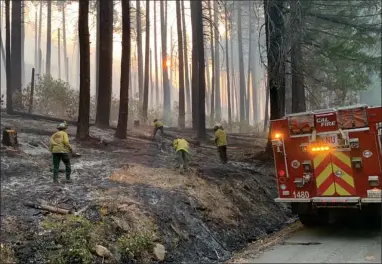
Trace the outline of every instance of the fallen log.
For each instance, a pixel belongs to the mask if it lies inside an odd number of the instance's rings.
[[[54,206],[49,205],[45,202],[41,202],[41,201],[37,204],[38,203],[28,202],[24,202],[24,206],[30,207],[32,208],[39,209],[47,211],[54,213],[63,214],[69,214],[70,212],[70,210],[65,209]]]

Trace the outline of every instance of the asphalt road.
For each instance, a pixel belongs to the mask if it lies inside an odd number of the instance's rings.
[[[272,247],[268,248],[263,252],[255,254],[250,254],[245,258],[240,260],[238,263],[381,263],[381,230],[375,229],[369,229],[349,227],[333,226],[334,227],[316,228],[305,228],[295,233],[289,238]]]

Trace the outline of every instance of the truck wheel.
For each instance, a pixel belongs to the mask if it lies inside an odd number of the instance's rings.
[[[299,214],[299,219],[302,224],[307,227],[311,227],[316,226],[320,223],[319,222],[316,215],[312,214]]]

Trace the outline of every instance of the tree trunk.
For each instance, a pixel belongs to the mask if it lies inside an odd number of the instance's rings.
[[[153,73],[152,69],[153,65],[152,60],[153,62],[152,49],[150,48],[149,69],[149,84],[150,82],[149,89],[149,104],[151,107],[151,109],[154,109],[155,107],[155,100],[156,102],[154,95],[154,84]]]
[[[156,15],[157,11],[156,10],[156,5],[157,7],[156,1],[153,2],[154,8],[154,34],[155,38],[154,45],[154,57],[155,81],[155,87],[156,88],[152,87],[153,94],[153,98],[157,98],[155,101],[156,106],[159,106],[160,104],[160,99],[159,101],[160,96],[159,91],[159,80],[158,71],[159,73],[158,64],[158,53],[157,42],[158,44],[156,37],[157,39],[157,19]]]
[[[100,24],[101,26],[100,19],[100,5],[98,0],[96,3],[96,48],[95,46],[96,52],[96,68],[95,79],[96,84],[95,99],[95,105],[97,110],[97,104],[99,88],[99,81],[98,74],[100,70],[99,68],[100,48]]]
[[[301,46],[302,32],[301,33],[302,21],[302,13],[298,1],[291,1],[291,15],[295,26],[292,28],[294,28],[292,40],[291,58],[292,80],[292,113],[305,112],[306,110],[306,105],[304,84],[303,65]]]
[[[264,112],[265,110],[264,121],[263,132],[266,132],[268,127],[269,119],[269,98],[270,100],[269,96],[270,90],[267,84],[266,89],[265,104],[265,108]]]
[[[99,53],[99,71],[97,75],[99,86],[97,102],[96,121],[96,126],[101,128],[105,128],[109,127],[110,113],[111,98],[112,92],[112,87],[113,47],[113,1],[105,0],[99,0],[98,3],[100,6],[100,32]]]
[[[182,24],[183,30],[182,28],[183,36],[183,40],[184,62],[185,82],[185,96],[187,113],[191,113],[191,105],[190,82],[188,66],[188,54],[187,39],[187,35],[185,19],[185,14],[184,1],[186,0],[182,0],[181,2]]]
[[[38,63],[38,57],[39,59],[38,52],[39,54],[38,49],[38,12],[36,8],[35,15],[35,46],[34,67],[37,67]]]
[[[147,121],[148,106],[149,86],[150,75],[149,71],[150,47],[150,22],[149,24],[150,18],[150,1],[146,1],[146,31],[145,36],[146,34],[145,51],[145,73],[144,86],[143,107],[143,121],[146,125]]]
[[[63,35],[63,47],[65,63],[65,78],[66,82],[69,82],[69,78],[68,59],[67,49],[66,34],[66,24],[65,7],[65,3],[63,3],[62,10]]]
[[[284,115],[285,107],[285,64],[283,47],[284,27],[284,22],[282,13],[284,6],[284,1],[274,0],[264,0],[264,8],[266,15],[265,17],[266,33],[267,56],[268,66],[267,70],[268,74],[268,82],[270,101],[270,120],[280,119]],[[272,155],[271,136],[271,130],[270,128],[268,139],[267,147],[266,149],[268,154]]]
[[[25,82],[25,63],[24,54],[25,32],[24,19],[25,15],[25,4],[24,0],[22,0],[21,3],[21,41],[20,45],[21,49],[21,90]]]
[[[35,72],[35,68],[32,68],[31,83],[31,88],[29,102],[29,106],[28,113],[31,114],[33,110],[33,105],[34,89],[34,82]]]
[[[79,38],[80,58],[80,90],[79,109],[77,131],[76,137],[80,140],[86,140],[89,136],[89,124],[90,102],[90,53],[89,30],[89,24],[88,20],[89,14],[89,0],[80,0],[79,3],[79,10],[78,33]]]
[[[41,45],[42,27],[42,14],[43,0],[40,0],[39,16],[38,41],[38,58],[37,73],[40,74],[42,73],[42,54]]]
[[[167,5],[167,1],[160,1],[160,7],[161,25],[161,29],[162,51],[162,60],[163,82],[163,94],[164,98],[163,99],[164,105],[163,118],[166,124],[170,124],[171,122],[171,113],[170,90],[169,85],[168,72],[167,59],[168,61],[167,54],[167,18],[165,15],[165,9],[164,5]]]
[[[198,106],[198,114],[197,135],[199,139],[205,138],[206,134],[205,123],[205,71],[204,48],[203,20],[202,2],[201,1],[191,1],[191,11],[192,23],[193,33],[193,40],[195,36],[196,41],[193,41],[193,49],[197,50],[197,67],[197,71],[196,75],[198,81],[197,84],[198,92],[197,96]]]
[[[248,27],[249,34],[249,38],[248,45],[249,49],[248,54],[248,59],[247,78],[247,82],[246,101],[245,106],[246,113],[245,115],[247,123],[249,123],[250,117],[249,118],[250,106],[250,94],[251,76],[251,72],[252,52],[252,20],[251,22],[252,14],[252,10],[248,10],[249,14],[249,29]]]
[[[58,28],[58,78],[61,79],[61,56],[60,41],[61,43],[60,34],[60,28]]]
[[[214,1],[214,24],[215,30],[214,34],[215,42],[215,67],[214,71],[215,79],[215,95],[216,119],[219,123],[221,120],[221,108],[220,77],[220,58],[219,54],[220,48],[219,42],[220,36],[218,28],[219,24],[218,13],[219,15],[219,10],[218,1]]]
[[[238,30],[237,28],[238,40],[239,64],[240,84],[239,83],[240,89],[240,120],[241,124],[240,125],[240,130],[242,125],[242,124],[245,120],[245,77],[244,70],[243,49],[242,31],[241,10],[241,3],[239,0],[237,3],[237,24]]]
[[[52,1],[47,1],[47,39],[46,62],[46,70],[45,68],[46,74],[51,74],[51,38],[52,40],[51,33],[51,15],[52,5]]]
[[[230,126],[232,121],[231,102],[231,96],[230,77],[229,57],[229,53],[228,49],[229,45],[228,36],[228,29],[229,31],[228,24],[228,20],[227,16],[228,16],[227,6],[227,2],[224,3],[225,19],[225,40],[226,45],[225,49],[226,57],[226,69],[227,67],[226,73],[227,81],[226,79],[227,89],[228,111],[228,123]]]
[[[11,37],[10,30],[11,32],[10,26],[11,28],[10,13],[10,0],[5,0],[5,4],[6,14],[5,16],[6,20],[6,69],[6,77],[7,83],[6,92],[7,96],[6,101],[6,105],[7,113],[10,114],[13,112],[13,102],[12,79],[12,75],[11,70],[12,72],[11,61]]]
[[[11,75],[12,81],[12,95],[15,93],[21,93],[22,83],[21,73],[22,73],[21,49],[22,35],[22,30],[21,26],[22,22],[22,6],[20,0],[13,0],[12,3],[12,22],[11,27],[12,25],[11,40],[11,63],[12,71],[11,69],[12,77]],[[15,102],[16,107],[21,108],[21,101],[17,101],[19,102]]]
[[[115,134],[117,138],[125,139],[126,138],[128,119],[129,88],[130,70],[130,65],[129,61],[131,56],[131,46],[130,9],[130,1],[122,1],[122,51],[121,62],[120,97],[119,113],[117,129]]]
[[[138,75],[139,95],[139,101],[141,105],[143,102],[143,65],[142,40],[142,36],[141,17],[140,4],[140,0],[136,0],[136,17],[137,29],[137,33],[138,63]]]
[[[199,115],[198,100],[198,60],[197,55],[198,57],[197,42],[197,36],[198,34],[196,26],[197,15],[195,10],[193,11],[195,3],[196,2],[190,1],[191,14],[192,36],[192,68],[191,73],[192,77],[191,81],[192,81],[191,85],[192,107],[192,126],[193,130],[198,131],[198,126],[199,124],[198,119]],[[212,104],[211,107],[212,109]]]
[[[209,59],[207,53],[205,58],[206,62],[205,61],[206,67],[206,83],[207,87],[206,94],[206,98],[208,98],[209,98],[211,91],[210,77],[209,64]],[[206,111],[207,113],[211,111],[211,107],[210,102],[208,99],[206,101]]]
[[[184,53],[183,46],[182,26],[181,21],[180,0],[176,0],[176,14],[177,20],[178,48],[179,64],[178,62],[179,72],[179,107],[178,126],[181,128],[185,128],[185,97],[184,76],[184,70],[183,51]]]
[[[211,9],[212,11],[211,0],[208,0],[208,8],[209,16],[210,22],[209,20],[210,28],[210,35],[211,33],[210,40],[210,45],[211,63],[212,69],[211,88],[211,92],[210,96],[211,104],[210,103],[211,108],[210,117],[212,121],[215,120],[215,78],[216,80],[215,71],[215,63],[214,44],[214,35],[212,14]]]

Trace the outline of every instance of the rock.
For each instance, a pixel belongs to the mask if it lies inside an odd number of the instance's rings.
[[[130,230],[131,229],[130,226],[127,221],[124,220],[118,217],[112,216],[111,217],[112,219],[118,227],[122,230],[126,232]]]
[[[95,248],[96,254],[101,257],[106,257],[104,258],[112,257],[112,255],[110,251],[106,248],[100,245],[96,245]]]
[[[156,245],[155,243],[154,249],[153,251],[155,256],[159,261],[163,261],[164,260],[166,251],[164,246],[161,244],[157,243]]]

